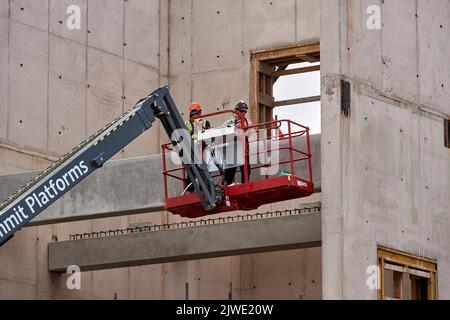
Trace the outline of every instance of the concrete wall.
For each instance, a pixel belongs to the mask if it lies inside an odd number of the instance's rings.
[[[450,57],[447,53],[450,49],[448,34],[450,22],[450,2],[425,0],[345,1],[323,0],[321,4],[322,22],[321,42],[322,47],[322,167],[323,215],[323,298],[342,299],[363,298],[376,300],[377,292],[366,288],[367,267],[377,264],[377,244],[418,255],[437,259],[438,268],[439,298],[450,299],[449,211],[450,151],[444,147],[443,118],[449,118]],[[347,79],[352,86],[351,113],[349,118],[342,115],[340,108],[340,79]],[[370,30],[366,27],[367,7],[374,4],[380,6],[383,24],[381,30]]]
[[[250,51],[317,40],[320,34],[320,8],[317,0],[213,0],[182,1],[178,0],[0,0],[0,174],[10,174],[41,169],[120,113],[130,107],[136,100],[162,84],[169,83],[178,106],[183,109],[194,99],[204,104],[206,111],[228,108],[238,99],[249,99]],[[49,275],[47,271],[47,244],[54,239],[68,239],[69,234],[128,227],[129,223],[145,221],[164,223],[176,219],[166,213],[114,218],[25,229],[0,251],[0,298],[99,298],[112,299],[115,292],[119,298],[185,298],[186,282],[190,285],[191,298],[227,298],[231,282],[234,298],[321,298],[320,249],[313,249],[120,269],[82,274],[82,291],[70,292],[65,289],[65,277]],[[158,153],[160,144],[166,137],[151,130],[125,149],[115,158],[125,158]],[[64,12],[69,4],[79,4],[82,13],[81,30],[69,30],[64,26],[68,15]],[[267,206],[263,210],[299,206],[297,202]],[[266,272],[277,273],[275,278],[267,278]]]
[[[79,0],[72,1],[50,0],[29,1],[24,0],[6,1],[0,1],[0,140],[0,174],[8,174],[43,169],[58,156],[63,154],[113,118],[127,109],[141,97],[160,85],[167,83],[168,65],[168,1],[108,0],[95,1]],[[47,243],[57,238],[67,238],[70,233],[127,226],[136,217],[119,218],[102,221],[77,223],[25,229],[1,251],[0,297],[5,298],[43,298],[68,296],[110,298],[115,287],[135,286],[139,279],[129,281],[127,274],[133,275],[133,270],[123,270],[114,274],[103,273],[83,275],[84,291],[70,293],[65,289],[65,280],[52,278],[47,272]],[[159,136],[149,132],[115,158],[122,158],[157,153],[159,149]],[[72,3],[81,7],[81,30],[67,30],[66,25],[66,9]],[[150,218],[160,223],[161,219],[158,214]],[[117,283],[110,283],[111,276],[117,277]]]
[[[306,0],[196,0],[194,1],[171,1],[170,18],[170,86],[175,99],[180,106],[187,106],[192,100],[202,102],[206,111],[210,112],[231,108],[236,101],[242,99],[248,100],[250,79],[250,52],[308,41],[318,41],[320,34],[320,5],[318,1]]]

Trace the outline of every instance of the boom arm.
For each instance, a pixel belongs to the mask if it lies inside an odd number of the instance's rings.
[[[15,194],[0,205],[0,246],[7,242],[13,235],[17,231],[84,179],[100,167],[118,152],[144,132],[151,127],[156,117],[161,121],[166,132],[175,148],[180,153],[184,150],[184,165],[186,172],[206,210],[213,209],[222,194],[220,188],[214,184],[206,165],[198,153],[193,151],[192,139],[182,134],[176,134],[178,130],[187,130],[182,118],[175,104],[170,95],[168,87],[164,86],[140,101],[129,111],[122,115],[86,140],[19,190]]]

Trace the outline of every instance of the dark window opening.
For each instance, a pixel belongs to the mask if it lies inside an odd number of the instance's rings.
[[[435,261],[430,259],[409,254],[390,249],[378,247],[378,256],[381,281],[381,287],[379,290],[379,299],[384,300],[432,300],[437,299],[437,265]]]

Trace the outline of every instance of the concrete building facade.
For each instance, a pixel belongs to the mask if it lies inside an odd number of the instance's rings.
[[[437,260],[438,298],[449,299],[448,274],[448,215],[450,211],[449,189],[450,175],[450,153],[444,142],[444,122],[449,119],[450,108],[445,102],[449,97],[448,83],[450,79],[448,50],[450,45],[445,27],[450,22],[450,1],[397,1],[322,1],[321,11],[322,89],[322,129],[323,251],[323,298],[377,298],[377,292],[366,288],[367,267],[377,264],[377,245]],[[349,118],[341,114],[340,79],[347,80],[351,85],[351,109]],[[367,28],[369,5],[377,5],[381,10],[381,30]]]
[[[439,298],[449,298],[448,240],[450,203],[450,151],[445,145],[444,122],[450,118],[449,100],[450,72],[448,29],[450,25],[450,2],[446,0],[225,0],[0,0],[0,176],[41,170],[160,85],[168,84],[179,108],[184,110],[191,101],[201,101],[207,112],[232,108],[234,102],[241,99],[253,101],[252,54],[269,50],[320,44],[322,127],[320,158],[321,192],[311,198],[264,206],[259,212],[298,207],[301,202],[322,201],[322,248],[310,248],[85,272],[81,276],[81,290],[67,290],[67,275],[48,273],[48,244],[69,239],[70,234],[125,228],[136,222],[169,223],[181,220],[165,212],[142,214],[24,228],[0,251],[0,298],[50,299],[55,298],[112,299],[351,299],[355,298],[376,299],[380,291],[367,286],[370,268],[392,260],[380,258],[380,247],[431,261],[437,265],[437,272],[429,273]],[[116,156],[117,160],[156,154],[167,139],[158,124]],[[68,7],[75,4],[81,9],[81,29],[71,30],[67,28]],[[349,84],[349,108],[344,108],[342,80]],[[252,102],[253,114],[259,106]],[[377,7],[380,14],[377,28]]]
[[[319,4],[314,1],[183,1],[153,0],[9,1],[1,1],[1,82],[1,174],[5,175],[42,169],[160,85],[169,84],[176,103],[183,111],[192,100],[202,101],[207,111],[231,107],[235,100],[249,98],[250,51],[270,47],[319,39]],[[38,298],[163,299],[184,299],[189,285],[189,299],[208,298],[227,299],[231,293],[232,298],[321,298],[320,248],[136,267],[83,273],[81,290],[69,291],[66,287],[67,275],[48,274],[47,244],[55,240],[69,240],[69,234],[124,228],[136,222],[166,223],[178,219],[166,212],[149,214],[26,228],[18,233],[12,241],[2,248],[1,256],[0,297],[5,298]],[[168,140],[157,125],[115,157],[120,159],[160,153],[160,144]],[[73,4],[81,8],[81,30],[69,30],[66,25],[68,7]],[[274,22],[282,26],[283,34],[270,28]],[[279,275],[269,280],[266,276],[267,272]]]

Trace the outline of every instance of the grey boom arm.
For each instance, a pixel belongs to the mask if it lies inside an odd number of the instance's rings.
[[[179,155],[183,155],[183,162],[186,172],[206,210],[212,209],[220,199],[222,193],[219,187],[214,183],[205,163],[198,152],[194,152],[194,146],[190,135],[176,133],[181,132],[187,132],[184,122],[169,92],[169,88],[164,86],[138,102],[135,106],[94,134],[32,180],[0,205],[0,247],[11,238],[15,232],[20,229],[85,178],[99,168],[117,153],[144,132],[151,127],[156,117],[160,120],[175,149]]]

